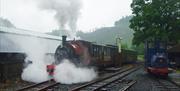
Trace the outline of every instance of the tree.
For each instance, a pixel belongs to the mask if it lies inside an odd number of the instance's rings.
[[[131,6],[133,13],[134,16],[133,17],[130,21],[130,28],[131,28],[135,31],[133,40],[133,44],[134,44],[138,45],[146,40],[153,40],[158,38],[159,39],[169,41],[176,41],[180,40],[180,0],[133,0]]]

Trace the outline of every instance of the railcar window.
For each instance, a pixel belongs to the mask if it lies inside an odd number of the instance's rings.
[[[110,55],[110,48],[108,48],[107,51],[107,55]]]
[[[92,53],[93,57],[95,54],[94,50],[95,51],[94,47],[92,47],[92,48]]]
[[[98,56],[99,52],[99,48],[97,46],[96,51],[96,56]]]
[[[94,52],[94,55],[96,50],[94,46],[93,48],[93,54]]]
[[[104,48],[104,54],[106,57],[107,53],[107,48]]]
[[[100,57],[101,53],[101,47],[98,47],[98,57]]]
[[[95,58],[97,55],[97,47],[95,47],[95,52],[94,50],[95,54]]]
[[[99,47],[97,46],[95,46],[95,50],[96,48],[95,53],[95,57],[98,57],[99,55]]]
[[[110,48],[107,48],[107,54],[105,55],[109,56],[110,52]]]

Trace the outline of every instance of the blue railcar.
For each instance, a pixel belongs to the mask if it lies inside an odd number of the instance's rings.
[[[155,75],[166,76],[168,75],[168,65],[167,50],[167,43],[164,41],[157,40],[153,41],[146,41],[145,44],[145,68],[149,74],[150,73],[155,74]]]

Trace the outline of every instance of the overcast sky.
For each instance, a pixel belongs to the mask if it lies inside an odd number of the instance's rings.
[[[55,12],[43,10],[39,9],[37,4],[36,0],[0,0],[0,17],[6,18],[7,19],[11,21],[16,27],[25,29],[37,31],[42,32],[48,32],[52,30],[53,29],[57,29],[58,27],[57,22],[54,17],[55,13]],[[131,10],[130,5],[132,1],[133,0],[82,0],[82,6],[81,13],[78,20],[77,25],[78,30],[80,30],[86,32],[91,31],[96,28],[99,28],[105,26],[113,26],[114,22],[118,20],[124,16],[129,15],[130,15],[132,11]]]

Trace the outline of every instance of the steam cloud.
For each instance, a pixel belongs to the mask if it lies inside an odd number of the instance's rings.
[[[63,60],[63,62],[61,64],[57,65],[55,72],[55,73],[54,77],[56,81],[62,83],[66,84],[70,84],[82,82],[87,82],[92,80],[97,77],[97,75],[95,71],[93,70],[95,69],[89,68],[83,68],[77,67],[72,63],[68,61],[70,60]]]
[[[55,17],[56,20],[58,21],[60,30],[65,30],[65,29],[67,25],[69,29],[70,27],[70,31],[68,31],[71,38],[75,37],[76,35],[76,26],[78,25],[76,25],[78,18],[80,14],[81,4],[81,0],[40,0],[39,5],[40,8],[44,10],[52,10],[56,12]]]
[[[45,44],[42,45],[40,40],[36,39],[37,38],[33,38],[25,41],[30,41],[32,42],[28,43],[24,43],[26,42],[24,41],[18,42],[26,53],[27,53],[28,57],[26,58],[25,62],[32,61],[32,64],[29,64],[23,71],[22,76],[21,74],[22,79],[26,81],[38,83],[41,82],[46,81],[50,78],[48,78],[48,74],[46,70],[46,65],[48,64],[52,64],[54,61],[54,57],[52,56],[45,55],[45,51],[46,53],[48,48],[45,45]],[[72,63],[68,60],[63,60],[63,61],[61,64],[57,65],[56,66],[54,74],[54,77],[55,81],[65,84],[70,84],[83,82],[87,82],[92,80],[97,77],[97,74],[93,68],[87,68],[77,67]]]
[[[48,80],[48,73],[46,71],[46,66],[47,64],[45,58],[45,54],[47,51],[47,46],[46,48],[45,44],[41,44],[41,43],[40,39],[35,38],[31,37],[33,38],[29,38],[16,42],[21,46],[22,50],[24,50],[26,52],[27,56],[25,60],[25,63],[28,63],[28,61],[32,61],[32,63],[28,65],[27,66],[24,70],[23,68],[23,72],[21,76],[23,80],[31,82],[33,82],[37,83],[42,82]],[[29,43],[26,42],[29,41]]]
[[[46,71],[46,66],[41,66],[38,64],[33,63],[33,64],[28,65],[27,68],[24,69],[22,75],[21,74],[22,79],[26,81],[38,83],[41,82],[48,80],[48,75]]]

